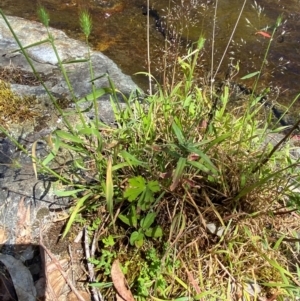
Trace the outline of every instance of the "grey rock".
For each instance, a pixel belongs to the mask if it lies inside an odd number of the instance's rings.
[[[17,214],[19,201],[25,197],[25,206],[30,207],[31,217],[33,236],[38,238],[39,221],[36,217],[40,211],[53,205],[65,206],[67,201],[58,199],[54,196],[52,179],[41,176],[37,181],[35,177],[31,159],[26,155],[20,152],[7,137],[1,137],[0,142],[0,200],[2,205],[0,209],[0,219],[7,228],[14,229],[17,224]],[[29,48],[26,50],[36,71],[45,79],[45,85],[55,98],[65,97],[69,99],[74,98],[78,100],[92,92],[92,85],[89,66],[87,61],[89,48],[84,43],[70,38],[63,31],[49,28],[55,44],[60,60],[65,63],[72,62],[64,66],[73,91],[69,90],[68,82],[59,68],[59,61],[49,41]],[[47,145],[43,142],[43,138],[59,127],[64,127],[43,85],[32,86],[12,83],[10,88],[19,95],[35,95],[41,117],[34,122],[23,122],[19,124],[7,123],[7,127],[11,135],[30,152],[33,141],[38,141],[37,156],[42,159],[48,152]],[[116,64],[102,53],[91,50],[90,54],[95,78],[94,85],[97,89],[108,87],[109,83],[108,77],[102,75],[109,75],[112,81],[120,92],[118,101],[123,101],[121,94],[128,96],[131,92],[139,89],[129,76],[122,73]],[[4,20],[0,17],[0,68],[17,68],[26,72],[32,72],[32,68],[22,53],[18,52],[19,47],[8,27]],[[23,46],[27,46],[48,39],[47,29],[41,24],[16,17],[7,17],[9,23]],[[112,123],[114,119],[110,102],[110,95],[105,94],[98,101],[99,118],[105,122]],[[87,121],[95,118],[94,110],[90,110],[85,116]],[[13,230],[8,241],[9,245],[14,243]],[[78,119],[75,114],[70,121],[74,126]],[[70,111],[74,110],[72,103],[66,110]],[[86,102],[82,107],[86,107],[90,104]]]
[[[8,270],[13,282],[15,290],[19,300],[30,301],[36,301],[36,290],[33,281],[32,276],[27,268],[23,264],[21,261],[16,259],[12,256],[4,254],[0,254],[0,260],[5,266]]]

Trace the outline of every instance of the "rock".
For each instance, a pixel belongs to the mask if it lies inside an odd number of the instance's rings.
[[[49,42],[27,49],[28,55],[32,59],[37,72],[41,73],[48,77],[47,85],[52,92],[61,93],[68,93],[67,84],[63,78],[58,66],[58,60]],[[119,90],[126,95],[138,88],[129,76],[123,74],[114,62],[100,52],[91,51],[92,63],[96,77],[101,76],[108,73]],[[0,66],[4,67],[11,64],[22,68],[22,70],[32,72],[31,68],[22,54],[13,51],[19,48],[3,19],[0,19]],[[58,54],[62,62],[87,59],[88,54],[88,47],[83,43],[67,37],[62,31],[50,28],[51,35],[53,36]],[[15,17],[7,17],[10,24],[24,47],[47,39],[47,30],[40,23],[28,21],[24,19]],[[91,92],[91,86],[88,62],[83,63],[69,64],[65,66],[76,96],[81,97]],[[106,87],[110,84],[105,76],[95,82],[95,86],[99,88]]]
[[[217,237],[222,237],[223,233],[224,235],[225,227],[221,226],[223,227],[218,227],[213,223],[208,223],[210,224],[206,224],[206,227],[208,231],[212,234],[219,236]]]
[[[5,266],[9,273],[18,298],[18,300],[23,300],[32,301],[36,300],[36,291],[31,274],[21,261],[16,259],[12,256],[4,254],[0,254],[0,260]]]
[[[261,293],[261,289],[260,285],[255,282],[257,281],[251,281],[253,280],[249,281],[246,284],[245,290],[252,296],[256,297]]]
[[[49,206],[59,201],[54,196],[51,179],[40,176],[39,180],[35,179],[31,159],[17,149],[15,145],[6,137],[2,135],[0,139],[0,195],[1,204],[6,204],[1,207],[0,217],[6,227],[12,230],[7,242],[13,245],[15,238],[13,234],[17,223],[17,213],[19,209],[19,201],[23,199],[26,207],[30,209],[30,216],[31,224],[37,226],[32,229],[33,238],[38,236],[39,222],[49,218],[46,213],[39,221],[39,212],[47,210]],[[65,79],[58,65],[58,59],[49,42],[30,47],[26,50],[36,70],[45,80],[45,85],[54,96],[58,99],[68,99],[67,110],[72,111],[72,92],[77,100],[92,92],[92,85],[90,78],[89,63],[84,61],[88,56],[88,48],[84,43],[70,38],[63,31],[48,28],[55,41],[55,45],[61,61],[65,63],[69,61],[83,60],[79,63],[64,64],[73,91],[71,92]],[[47,154],[47,145],[42,139],[58,127],[64,127],[55,109],[44,88],[41,84],[29,85],[23,85],[12,79],[10,88],[20,95],[34,95],[37,99],[33,109],[38,114],[34,120],[27,120],[17,123],[7,120],[5,126],[10,134],[30,152],[33,141],[38,141],[37,150],[37,156],[41,158]],[[139,89],[129,76],[123,74],[114,62],[100,52],[91,51],[91,57],[94,74],[97,79],[94,84],[97,89],[109,86],[108,77],[103,75],[108,74],[118,90],[127,96],[134,90]],[[32,69],[21,52],[15,52],[19,47],[4,20],[0,17],[0,68],[14,68],[22,73],[32,74]],[[47,30],[42,24],[15,17],[7,17],[9,23],[23,46],[27,46],[48,39]],[[113,117],[109,95],[105,95],[98,101],[100,118],[107,123],[113,122]],[[95,118],[93,110],[84,115],[87,120]],[[63,200],[58,206],[64,206],[67,200]],[[78,117],[74,116],[71,122],[76,122]],[[122,96],[118,100],[123,101]]]

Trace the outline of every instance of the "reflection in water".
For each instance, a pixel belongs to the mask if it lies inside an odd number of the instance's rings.
[[[270,39],[254,33],[261,31],[271,34],[279,15],[282,14],[283,22],[276,32],[262,75],[260,84],[261,88],[271,86],[278,88],[280,92],[280,98],[288,102],[294,97],[299,90],[298,86],[300,69],[299,51],[300,33],[300,13],[296,13],[299,5],[297,0],[274,1],[270,0],[256,1],[248,1],[221,67],[219,77],[223,78],[230,62],[236,63],[240,60],[240,71],[236,79],[252,72],[259,70]],[[91,38],[91,43],[95,49],[102,51],[116,62],[124,72],[132,76],[136,82],[145,87],[146,79],[132,75],[137,72],[146,70],[146,51],[147,47],[146,34],[146,18],[142,13],[142,7],[146,1],[141,0],[39,0],[40,4],[46,7],[50,14],[52,26],[63,29],[70,35],[79,39],[84,39],[79,30],[78,19],[79,10],[88,9],[93,19],[93,34]],[[195,42],[201,34],[206,37],[206,44],[201,63],[202,69],[206,72],[210,70],[213,20],[215,1],[209,0],[204,1],[184,0],[161,0],[159,1],[149,1],[161,16],[168,16],[167,20],[183,37]],[[214,69],[216,69],[229,39],[242,6],[242,0],[224,0],[218,2],[218,9],[216,20],[214,63]],[[165,42],[162,36],[155,28],[155,20],[151,19],[150,39],[152,63],[152,71],[157,77],[164,61],[164,50],[170,46]],[[37,1],[27,0],[2,0],[0,6],[6,13],[35,20]],[[250,80],[244,84],[252,85]]]

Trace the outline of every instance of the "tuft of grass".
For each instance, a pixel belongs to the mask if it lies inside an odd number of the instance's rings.
[[[90,235],[94,235],[98,249],[90,260],[96,270],[96,280],[92,287],[101,287],[105,298],[111,298],[113,292],[109,274],[114,259],[118,258],[128,283],[137,300],[231,300],[268,298],[281,300],[299,296],[299,260],[296,255],[299,250],[299,200],[297,189],[299,185],[298,167],[299,160],[291,155],[292,144],[288,140],[293,128],[274,146],[268,138],[282,128],[269,126],[269,119],[261,121],[258,117],[264,105],[260,103],[261,96],[253,93],[249,96],[247,108],[241,116],[236,116],[227,108],[234,88],[229,82],[221,87],[210,83],[199,85],[196,75],[198,60],[203,50],[205,39],[201,37],[183,56],[176,52],[176,68],[182,77],[172,76],[171,86],[157,83],[157,91],[148,96],[141,102],[134,93],[127,98],[122,94],[126,107],[121,107],[117,97],[120,93],[109,78],[110,86],[104,89],[93,88],[90,94],[79,100],[74,96],[70,81],[69,86],[76,113],[80,115],[80,122],[75,126],[70,124],[67,114],[58,106],[54,97],[47,91],[65,122],[65,128],[52,132],[52,148],[47,157],[42,160],[34,158],[35,166],[55,176],[63,187],[57,190],[57,196],[72,197],[74,204],[63,235],[72,230],[72,225],[77,221],[87,224]],[[106,126],[98,120],[87,122],[80,106],[85,102],[96,110],[98,106],[97,99],[106,93],[110,94],[117,127]],[[71,154],[74,161],[58,174],[52,170],[51,164],[63,151]],[[88,14],[84,12],[80,18],[81,26],[88,42],[91,26]],[[68,82],[67,71],[58,58],[60,68]],[[94,71],[89,57],[91,81],[95,81]],[[49,41],[55,50],[55,45],[49,28]],[[20,50],[26,55],[25,50],[19,42]],[[11,135],[0,127],[7,136]]]

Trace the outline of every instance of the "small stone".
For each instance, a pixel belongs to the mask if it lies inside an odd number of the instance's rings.
[[[249,294],[253,296],[257,296],[261,291],[261,289],[260,285],[259,285],[254,281],[249,281],[246,285],[245,289]]]
[[[210,223],[206,225],[207,228],[211,234],[214,234],[218,236],[219,237],[221,237],[223,234],[225,230],[225,227],[221,226],[222,227],[217,227],[214,223]]]

